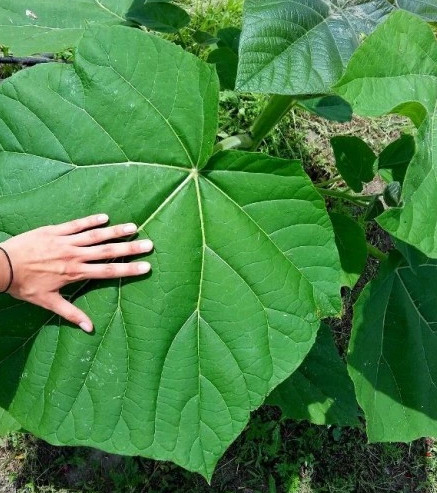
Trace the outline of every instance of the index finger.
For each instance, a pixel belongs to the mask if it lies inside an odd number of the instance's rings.
[[[107,223],[109,219],[108,215],[104,214],[97,214],[64,223],[54,226],[56,232],[62,235],[70,235],[78,233],[90,229],[95,228]]]

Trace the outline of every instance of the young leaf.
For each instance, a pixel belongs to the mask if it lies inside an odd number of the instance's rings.
[[[58,52],[76,46],[88,25],[102,24],[107,25],[125,23],[125,14],[132,4],[132,0],[83,0],[79,1],[65,0],[2,0],[0,11],[0,43],[10,48],[14,55],[23,56],[47,52]]]
[[[352,426],[358,424],[358,406],[356,401],[352,382],[348,374],[346,365],[340,358],[333,339],[330,327],[322,322],[315,344],[302,364],[294,374],[276,388],[266,401],[267,404],[280,407],[285,417],[297,420],[307,420],[315,424],[322,425],[326,424],[346,426]]]
[[[198,29],[193,35],[193,39],[200,45],[206,46],[216,44],[219,40],[219,38],[213,36],[209,33],[204,31],[199,31]]]
[[[334,213],[330,213],[330,218],[333,224],[337,248],[339,252],[342,272],[342,285],[352,289],[359,279],[365,267],[367,259],[367,243],[365,233],[362,227],[353,219],[342,214]]]
[[[396,181],[403,184],[407,169],[415,153],[415,144],[414,137],[410,135],[402,135],[399,139],[393,142],[385,148],[378,158],[377,163],[378,172],[385,181],[388,182]]]
[[[436,365],[437,337],[435,330],[437,322],[437,307],[435,294],[437,290],[436,260],[419,266],[413,271],[399,254],[395,254],[382,266],[380,276],[367,286],[356,303],[348,361],[349,371],[355,386],[358,401],[366,416],[369,441],[396,441],[409,442],[420,437],[437,435],[436,411],[437,407],[437,369]]]
[[[94,282],[79,286],[74,303],[89,313],[95,324],[95,335],[88,336],[41,309],[0,296],[0,405],[9,411],[25,429],[55,444],[91,446],[116,453],[170,460],[210,478],[217,460],[245,427],[251,411],[259,406],[270,392],[299,366],[314,342],[320,318],[340,312],[340,267],[333,231],[323,201],[298,162],[276,159],[253,153],[228,152],[211,156],[217,130],[218,82],[214,69],[175,45],[135,29],[118,26],[87,31],[71,64],[48,64],[17,73],[0,86],[0,230],[14,235],[35,227],[103,211],[109,214],[113,223],[134,222],[139,225],[139,238],[152,237],[156,248],[150,259],[154,269],[148,279]]]
[[[338,136],[331,139],[331,143],[334,153],[337,167],[342,177],[350,188],[359,194],[363,189],[363,183],[367,183],[372,181],[375,175],[374,170],[374,164],[377,158],[376,156],[367,144],[359,138],[354,136]]]
[[[403,9],[409,11],[418,15],[424,19],[430,22],[437,22],[437,4],[435,0],[397,0],[398,6]]]
[[[280,94],[312,94],[327,93],[333,83],[339,80],[349,59],[359,44],[362,36],[370,34],[375,28],[391,11],[393,7],[387,0],[360,0],[352,2],[340,2],[328,0],[246,0],[245,4],[237,87],[240,91],[251,91]]]
[[[385,203],[390,207],[399,207],[402,202],[401,198],[402,194],[402,187],[400,183],[395,181],[388,184],[385,189],[383,195]]]
[[[20,424],[6,411],[0,407],[0,438],[4,437],[9,434],[20,430],[21,428]]]
[[[328,120],[344,123],[350,121],[352,118],[352,108],[348,102],[337,96],[326,96],[308,99],[299,100],[299,106],[311,112]]]
[[[234,90],[237,73],[238,61],[238,54],[237,54],[229,48],[225,47],[214,49],[209,55],[207,61],[216,66],[218,77],[219,77],[221,90]]]
[[[217,35],[219,39],[218,44],[219,47],[226,47],[230,49],[238,55],[241,33],[241,29],[234,27],[229,27],[227,28],[223,28],[218,31]]]
[[[437,192],[437,156],[435,150],[437,146],[437,131],[435,110],[437,99],[437,44],[433,32],[429,26],[414,15],[401,11],[395,13],[372,35],[363,44],[354,55],[343,78],[337,86],[337,92],[352,104],[358,114],[370,116],[378,116],[393,112],[400,113],[410,117],[419,128],[416,143],[416,152],[406,173],[403,189],[403,207],[389,210],[377,219],[379,224],[395,237],[417,248],[431,258],[437,258],[437,208],[434,203]]]
[[[238,56],[239,43],[241,31],[239,29],[230,27],[218,31],[218,48],[210,53],[207,61],[216,65],[217,72],[219,77],[221,89],[224,90],[234,90],[236,81],[239,57]]]
[[[130,8],[126,15],[127,19],[135,22],[152,30],[165,33],[176,33],[182,28],[188,25],[190,21],[190,16],[184,9],[171,3],[167,0],[159,1],[155,0],[151,2],[142,2]]]

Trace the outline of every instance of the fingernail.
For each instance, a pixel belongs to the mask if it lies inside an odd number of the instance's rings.
[[[144,274],[149,272],[151,268],[151,265],[147,262],[141,262],[139,263],[138,264],[138,271],[140,274]]]
[[[100,223],[107,223],[109,220],[109,216],[105,214],[102,214],[97,216],[97,221]]]
[[[137,232],[137,228],[138,229],[136,225],[132,223],[133,224],[128,224],[123,227],[123,231],[128,234],[131,234]]]
[[[141,251],[145,252],[149,252],[153,249],[153,245],[152,241],[148,240],[145,240],[140,243],[140,245]]]
[[[91,332],[93,331],[93,327],[87,322],[83,322],[79,324],[80,328],[86,332]]]

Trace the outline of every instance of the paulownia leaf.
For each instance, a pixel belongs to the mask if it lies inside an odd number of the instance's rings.
[[[104,24],[108,25],[124,23],[126,14],[134,0],[33,0],[0,0],[0,44],[8,46],[16,56],[47,52],[56,52],[76,46],[86,27],[95,24]]]
[[[396,12],[360,47],[353,57],[344,76],[337,87],[338,93],[350,102],[358,114],[370,116],[378,116],[393,112],[410,116],[419,128],[416,143],[416,153],[407,170],[403,188],[403,207],[389,210],[379,217],[378,221],[381,226],[394,236],[418,248],[429,257],[437,259],[437,207],[435,207],[437,194],[437,155],[435,151],[437,144],[437,130],[435,109],[437,100],[437,44],[431,29],[427,24],[415,16],[406,12]]]
[[[34,227],[104,211],[114,223],[133,221],[140,226],[139,238],[152,237],[156,248],[150,259],[154,270],[148,279],[91,283],[79,288],[74,302],[91,315],[97,331],[90,337],[45,311],[5,297],[0,297],[0,405],[14,416],[22,427],[54,444],[85,445],[116,453],[170,460],[209,478],[218,459],[246,425],[251,411],[259,406],[270,392],[299,366],[314,342],[320,318],[340,311],[340,267],[331,224],[323,201],[298,162],[276,159],[253,153],[227,152],[210,159],[217,129],[218,81],[213,68],[175,45],[137,30],[119,26],[89,30],[79,45],[73,65],[49,64],[19,72],[0,86],[0,231],[15,235]]]
[[[19,423],[6,411],[0,408],[0,438],[14,432],[19,431],[21,427]]]
[[[245,6],[237,86],[239,90],[281,94],[315,94],[328,92],[332,84],[339,80],[349,59],[360,43],[362,36],[370,34],[375,28],[391,11],[393,7],[387,0],[356,0],[352,2],[345,0],[245,0]]]
[[[331,222],[333,224],[337,248],[340,255],[342,274],[342,285],[352,289],[359,279],[365,267],[367,259],[367,243],[365,233],[362,227],[353,219],[342,214],[334,213],[330,213]]]
[[[317,425],[332,424],[344,426],[358,424],[358,406],[356,401],[352,382],[347,372],[346,366],[339,356],[332,335],[330,327],[322,323],[315,344],[302,364],[295,373],[275,389],[265,403],[272,405],[279,406],[286,417],[298,420],[307,420]]]
[[[233,27],[219,30],[217,35],[219,39],[218,44],[218,48],[211,52],[208,57],[208,62],[215,64],[220,82],[221,90],[234,90],[236,81],[239,57],[238,54],[240,34],[242,32],[238,29]]]
[[[423,436],[435,436],[437,432],[437,367],[436,363],[437,339],[437,305],[436,301],[437,285],[437,261],[431,261],[420,265],[413,271],[397,252],[383,265],[379,277],[367,286],[356,303],[348,361],[350,374],[354,382],[358,401],[365,413],[369,440],[374,441],[410,441]]]
[[[352,109],[349,103],[337,96],[333,95],[328,95],[328,96],[299,100],[299,105],[309,111],[330,121],[342,122],[342,123],[350,121],[352,118]]]
[[[407,169],[415,153],[415,144],[414,137],[410,135],[402,135],[401,137],[386,147],[379,156],[377,162],[377,166],[378,172],[386,182],[396,181],[402,184],[404,180]]]
[[[416,14],[428,21],[437,22],[437,5],[436,0],[396,0],[396,2],[400,8],[401,8]]]
[[[182,28],[188,25],[190,21],[190,16],[185,10],[177,5],[172,4],[169,0],[157,1],[159,0],[147,1],[145,2],[140,0],[135,2],[126,14],[126,18],[157,32],[170,33],[176,33]]]
[[[377,158],[369,146],[364,141],[357,137],[353,136],[336,136],[331,139],[331,143],[334,153],[337,167],[342,177],[350,188],[359,194],[363,189],[363,183],[367,183],[372,181],[375,175],[374,170],[374,164]]]

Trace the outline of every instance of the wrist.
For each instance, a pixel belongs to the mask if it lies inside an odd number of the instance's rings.
[[[0,293],[4,292],[7,290],[10,283],[12,274],[11,269],[7,255],[0,249]],[[0,242],[0,247],[2,247],[2,245]]]

